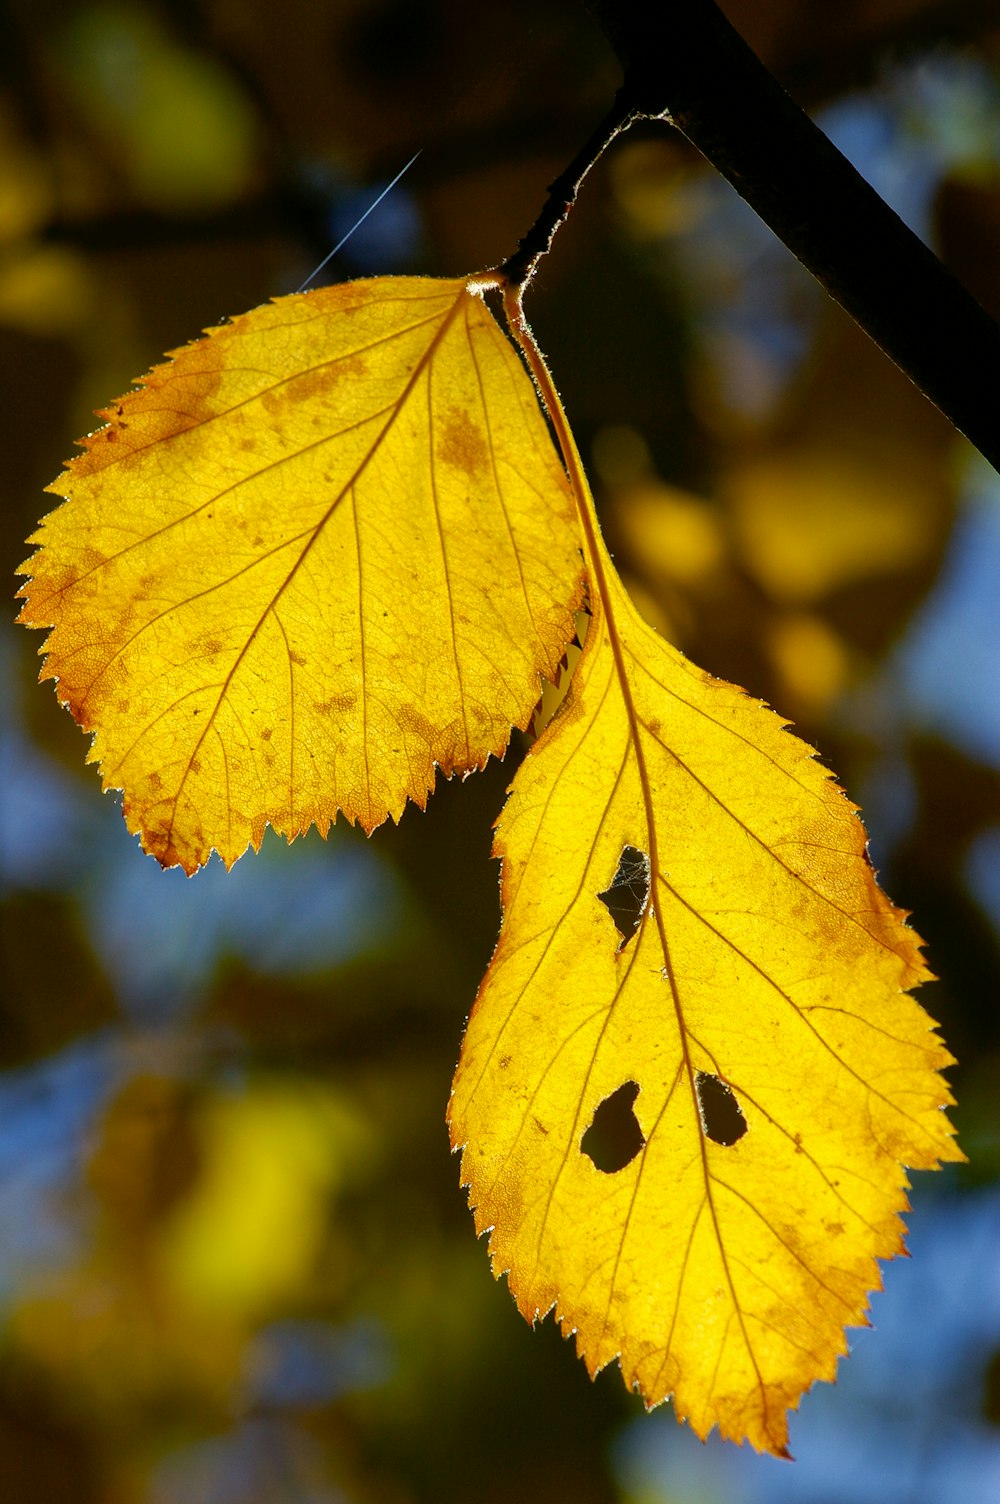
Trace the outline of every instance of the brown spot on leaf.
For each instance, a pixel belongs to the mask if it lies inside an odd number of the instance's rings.
[[[427,718],[414,706],[400,704],[396,710],[396,720],[402,725],[404,729],[418,736],[430,746],[441,742],[440,734]]]
[[[329,716],[335,714],[345,714],[353,710],[357,703],[357,696],[351,692],[342,692],[322,701],[314,701],[314,708],[319,715]]]
[[[455,411],[448,414],[441,425],[437,448],[437,454],[441,461],[463,471],[470,476],[482,474],[488,466],[488,450],[482,435],[465,413]]]
[[[313,404],[345,380],[363,378],[367,368],[364,359],[357,354],[328,365],[324,365],[296,376],[285,389],[289,403]]]
[[[79,557],[83,572],[89,572],[97,569],[107,563],[107,556],[99,550],[89,546],[85,546],[80,550]]]

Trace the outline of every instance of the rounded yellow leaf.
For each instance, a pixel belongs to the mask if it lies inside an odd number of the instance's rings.
[[[292,839],[315,822],[324,833],[339,810],[369,831],[413,799],[423,806],[439,766],[447,775],[476,768],[506,747],[512,725],[526,726],[539,695],[539,675],[553,677],[573,630],[582,585],[578,533],[570,494],[527,374],[475,288],[464,280],[381,278],[276,299],[182,349],[101,416],[108,420],[50,489],[67,498],[36,533],[21,621],[51,630],[43,673],[93,741],[106,788],[124,788],[126,822],[161,863],[194,871],[215,848],[229,865],[271,825]]]

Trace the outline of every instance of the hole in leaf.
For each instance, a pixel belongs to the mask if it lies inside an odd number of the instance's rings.
[[[711,1141],[724,1146],[731,1146],[740,1140],[747,1131],[747,1123],[731,1087],[714,1074],[698,1070],[695,1074],[695,1084],[703,1132]]]
[[[605,904],[622,938],[617,948],[620,953],[635,934],[648,902],[650,886],[650,868],[648,855],[631,845],[626,845],[622,851],[616,872],[608,889],[596,895]]]
[[[589,1157],[597,1169],[606,1174],[614,1174],[629,1164],[645,1145],[645,1139],[633,1109],[640,1087],[633,1081],[627,1081],[597,1106],[592,1120],[581,1140],[581,1151]]]

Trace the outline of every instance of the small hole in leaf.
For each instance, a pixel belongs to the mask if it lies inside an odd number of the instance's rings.
[[[634,936],[648,903],[650,886],[650,866],[647,854],[629,844],[622,849],[616,872],[608,889],[596,896],[605,904],[622,938],[617,948],[619,953]]]
[[[633,1081],[627,1081],[596,1107],[592,1121],[581,1139],[581,1151],[589,1157],[597,1169],[606,1174],[613,1174],[627,1166],[643,1148],[645,1139],[633,1109],[640,1087]]]
[[[731,1087],[714,1074],[698,1070],[695,1074],[695,1084],[703,1132],[711,1141],[724,1146],[731,1146],[740,1140],[747,1131],[747,1123]]]

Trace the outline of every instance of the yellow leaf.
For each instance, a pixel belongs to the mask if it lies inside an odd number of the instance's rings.
[[[315,1263],[334,1200],[348,1165],[361,1166],[372,1153],[366,1126],[347,1101],[328,1088],[300,1080],[289,1085],[261,1082],[242,1092],[210,1099],[197,1125],[203,1164],[194,1190],[180,1202],[159,1234],[158,1268],[177,1305],[175,1321],[188,1313],[246,1322],[262,1317],[301,1290]]]
[[[846,1325],[864,1324],[868,1293],[880,1283],[876,1260],[900,1253],[907,1166],[926,1168],[960,1157],[941,1106],[951,1100],[937,1071],[950,1062],[927,1015],[903,990],[926,978],[918,938],[877,887],[855,810],[806,746],[766,707],[692,665],[640,620],[605,553],[565,419],[555,419],[582,506],[594,613],[568,699],[518,772],[498,826],[504,917],[499,944],[469,1021],[449,1112],[478,1231],[489,1230],[494,1273],[506,1273],[520,1311],[531,1321],[552,1309],[593,1373],[618,1357],[625,1380],[652,1406],[673,1394],[676,1411],[703,1437],[712,1429],[780,1455],[787,1447],[787,1411],[816,1378],[833,1379]]]
[[[105,787],[124,788],[126,822],[162,864],[193,870],[216,848],[227,865],[261,840],[268,821],[291,839],[315,822],[324,833],[339,809],[369,831],[413,799],[423,806],[439,766],[446,774],[474,769],[506,747],[512,725],[526,727],[539,693],[539,675],[553,676],[572,633],[580,586],[579,536],[569,492],[525,371],[471,282],[382,278],[277,299],[184,348],[102,415],[108,419],[51,489],[68,499],[35,534],[22,622],[51,628],[44,671],[83,728],[96,733],[90,757],[101,764]]]
[[[866,580],[917,571],[941,545],[951,516],[948,480],[943,466],[928,464],[924,455],[915,455],[909,465],[901,462],[899,443],[886,451],[859,455],[848,449],[788,447],[733,469],[724,484],[732,507],[735,534],[748,570],[775,600],[805,605]]]

